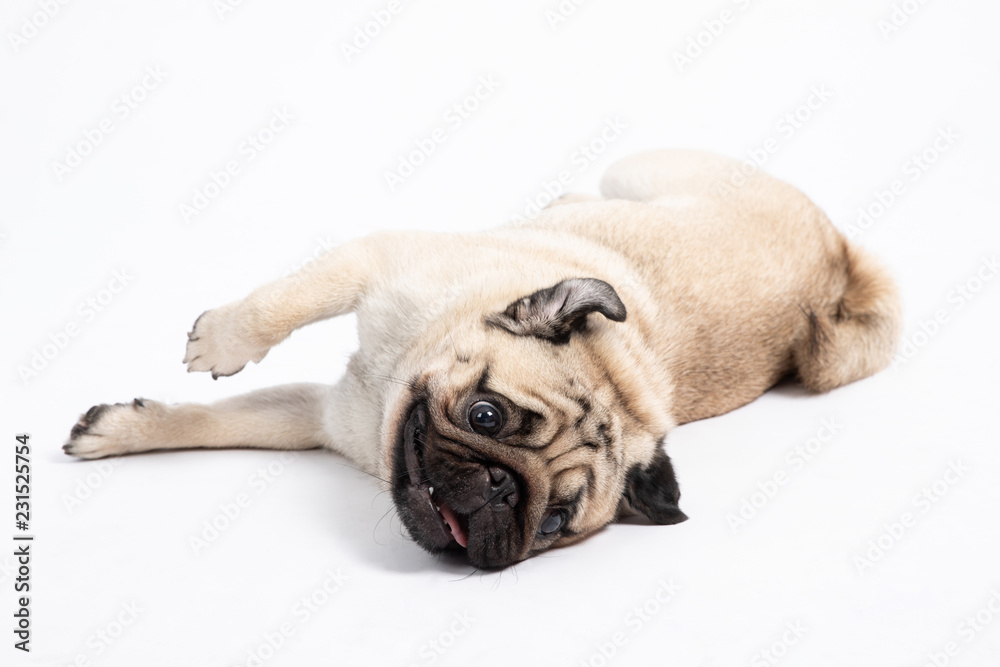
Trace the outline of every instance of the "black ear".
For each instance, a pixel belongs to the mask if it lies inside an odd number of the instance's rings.
[[[633,509],[643,514],[653,522],[662,525],[681,523],[689,518],[678,506],[680,492],[671,462],[662,447],[658,447],[652,461],[646,466],[638,464],[630,469],[627,476],[623,499]]]
[[[537,291],[513,302],[502,312],[487,316],[486,322],[518,335],[528,335],[546,339],[558,344],[564,344],[569,340],[570,334],[583,328],[588,314],[595,311],[614,321],[621,322],[626,319],[626,308],[611,285],[601,280],[593,278],[575,278],[564,280],[551,287]]]

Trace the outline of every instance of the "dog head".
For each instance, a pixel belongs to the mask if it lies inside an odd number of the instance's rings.
[[[678,507],[679,489],[661,442],[672,423],[667,410],[669,393],[636,332],[625,327],[626,309],[615,290],[601,279],[569,279],[514,301],[501,311],[484,313],[467,304],[429,333],[426,344],[411,361],[413,380],[392,405],[386,431],[393,440],[388,446],[385,464],[399,516],[416,542],[431,552],[465,548],[471,564],[488,569],[507,566],[547,549],[573,543],[601,529],[623,511],[640,512],[657,524],[677,523],[687,518]]]

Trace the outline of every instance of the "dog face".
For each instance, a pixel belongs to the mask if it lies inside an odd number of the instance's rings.
[[[471,564],[488,569],[507,566],[554,546],[568,545],[598,531],[625,509],[642,512],[657,524],[677,523],[687,518],[677,507],[679,492],[670,461],[660,446],[670,421],[664,406],[642,371],[642,358],[616,353],[617,323],[625,319],[625,308],[613,287],[597,279],[571,279],[513,302],[502,313],[472,314],[463,323],[449,322],[447,328],[431,333],[429,339],[449,342],[420,353],[425,365],[396,404],[387,468],[392,473],[392,497],[403,522],[416,542],[431,552],[465,548]]]

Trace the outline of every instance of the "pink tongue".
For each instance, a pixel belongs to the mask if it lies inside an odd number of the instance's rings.
[[[450,529],[453,537],[459,545],[465,548],[467,545],[467,536],[461,527],[458,517],[448,505],[441,503],[439,507],[439,511],[443,519]]]

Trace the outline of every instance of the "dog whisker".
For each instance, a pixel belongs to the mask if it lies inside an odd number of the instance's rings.
[[[377,374],[375,373],[362,373],[366,377],[370,377],[391,382],[405,386],[412,390],[416,391],[418,388],[415,382],[411,380],[407,380],[388,375]]]
[[[379,526],[386,516],[387,516],[396,509],[391,505],[389,508],[376,523],[373,529],[372,536],[374,542],[379,545],[382,546],[378,541],[376,534]],[[391,528],[391,517],[390,519],[390,530]]]
[[[383,478],[373,473],[367,471],[363,469],[345,462],[339,462],[342,466],[346,467],[388,484],[392,483],[388,480]]]

